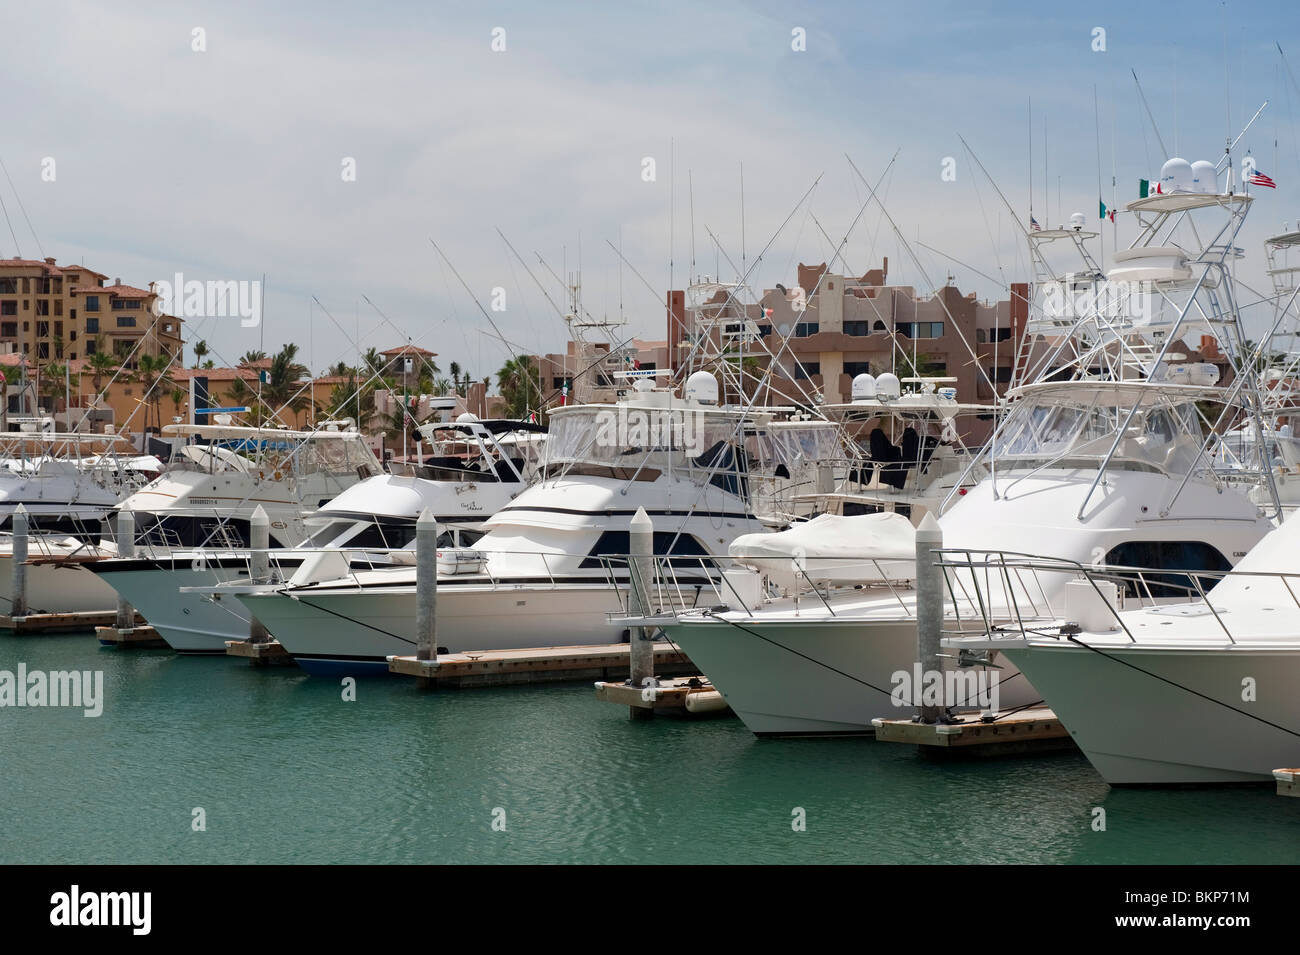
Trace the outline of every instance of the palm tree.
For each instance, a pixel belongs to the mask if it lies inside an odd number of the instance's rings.
[[[505,400],[505,412],[507,417],[522,418],[532,410],[539,409],[541,402],[541,394],[537,379],[537,370],[530,356],[521,356],[507,361],[498,373],[498,385],[501,395]]]
[[[309,368],[296,361],[298,346],[292,343],[284,345],[271,361],[267,382],[262,389],[262,399],[274,415],[288,407],[297,417],[312,404],[310,395],[302,390],[300,380],[309,374]]]
[[[248,350],[239,360],[240,365],[250,365],[256,362],[265,360],[268,356],[264,351],[258,350]]]
[[[102,351],[101,339],[97,337],[94,341],[94,351],[87,357],[92,371],[92,384],[97,396],[100,394],[104,376],[118,369],[119,363],[115,355],[111,352]]]
[[[51,398],[53,404],[60,396],[64,395],[66,366],[52,362],[43,366],[40,388],[41,395]]]
[[[362,359],[363,365],[361,370],[366,372],[368,376],[376,376],[382,373],[387,363],[384,357],[373,346],[367,350]]]
[[[211,351],[205,340],[199,340],[194,346],[193,350],[195,359],[194,367],[197,368],[201,367],[203,359]]]
[[[462,391],[460,386],[461,368],[458,362],[453,361],[449,363],[449,372],[451,376],[452,388],[459,395],[464,396],[464,392]]]
[[[170,393],[170,398],[174,407],[175,417],[181,417],[181,408],[188,396],[187,391],[183,388],[178,386],[173,388]]]
[[[161,427],[160,412],[161,395],[164,390],[169,390],[176,385],[169,372],[171,361],[166,355],[152,355],[147,353],[140,356],[137,363],[137,369],[134,377],[144,386],[146,407],[151,407],[159,427]],[[149,417],[146,411],[145,428],[149,427]]]
[[[203,362],[203,369],[208,370],[215,368],[215,363],[211,358]]]

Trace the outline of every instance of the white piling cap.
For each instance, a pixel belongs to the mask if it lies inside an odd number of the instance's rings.
[[[417,520],[417,529],[423,527],[436,526],[436,519],[430,508],[426,506],[421,512]]]
[[[942,529],[932,512],[927,511],[916,529],[916,540],[928,543],[942,543],[943,536]]]
[[[15,509],[15,514],[28,515],[28,510],[23,503],[19,503]]]
[[[270,522],[269,517],[261,504],[258,504],[251,516],[250,523],[259,526],[269,526]]]
[[[632,531],[652,531],[653,524],[644,507],[639,507],[630,522],[630,527]]]

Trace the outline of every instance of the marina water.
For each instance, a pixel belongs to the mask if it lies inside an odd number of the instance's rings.
[[[911,748],[862,739],[759,741],[737,720],[629,722],[624,708],[596,702],[590,684],[425,693],[405,679],[358,680],[354,702],[344,702],[342,684],[288,667],[257,670],[240,661],[102,648],[89,635],[0,638],[0,670],[103,670],[104,714],[86,719],[80,709],[0,708],[0,862],[7,863],[669,863],[1300,863],[1300,802],[1274,796],[1271,786],[1173,789],[1111,789],[1077,753],[942,763],[917,755]],[[1105,809],[1106,831],[1094,830],[1094,808]]]

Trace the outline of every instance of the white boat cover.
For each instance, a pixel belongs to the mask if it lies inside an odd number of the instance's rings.
[[[809,579],[817,582],[850,583],[914,577],[915,529],[907,518],[892,511],[847,517],[825,514],[777,533],[740,535],[729,545],[729,555],[740,563],[788,585],[804,575],[796,573],[796,564]]]

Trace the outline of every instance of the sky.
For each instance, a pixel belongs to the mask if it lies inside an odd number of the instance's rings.
[[[1237,163],[1248,150],[1279,188],[1259,191],[1242,236],[1241,281],[1265,291],[1262,239],[1300,220],[1300,89],[1284,69],[1277,42],[1300,78],[1300,9],[1293,2],[893,3],[335,3],[118,5],[53,0],[10,6],[0,40],[7,120],[0,125],[1,197],[0,254],[80,262],[134,286],[164,279],[265,282],[262,324],[246,328],[237,317],[188,317],[186,340],[207,340],[219,365],[293,341],[313,371],[411,340],[479,377],[494,373],[511,354],[563,351],[565,284],[579,274],[585,311],[620,324],[618,337],[664,338],[664,291],[706,274],[764,289],[794,282],[797,264],[836,261],[835,271],[861,274],[888,256],[891,279],[928,292],[948,280],[985,298],[1005,297],[1006,283],[1032,278],[1023,236],[1033,184],[1033,217],[1051,227],[1078,210],[1098,225],[1098,199],[1122,207],[1170,155],[1215,160],[1266,99],[1270,104],[1232,154]],[[1119,216],[1119,244],[1132,241],[1132,217]],[[1131,72],[1136,71],[1153,117],[1148,119]]]

